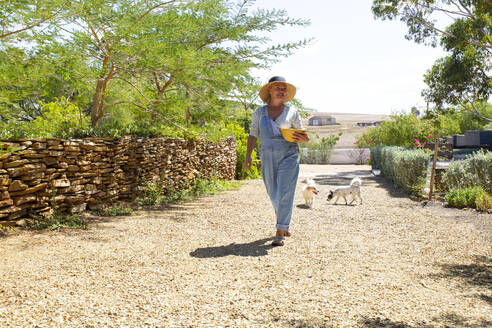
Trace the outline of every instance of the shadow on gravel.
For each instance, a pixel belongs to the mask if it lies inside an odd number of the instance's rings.
[[[348,171],[340,172],[332,174],[319,174],[311,178],[319,185],[333,186],[333,189],[340,186],[349,185],[352,179],[357,176],[361,178],[362,182],[361,188],[363,193],[364,186],[371,186],[387,190],[390,195],[395,198],[409,198],[408,194],[395,187],[391,182],[386,181],[383,177],[379,176],[374,176],[370,171],[363,170],[359,171]]]
[[[190,256],[197,258],[214,258],[228,256],[230,255],[237,256],[247,257],[252,256],[256,257],[259,256],[264,256],[268,255],[268,250],[274,247],[270,243],[266,244],[268,242],[273,240],[273,237],[269,237],[252,242],[248,243],[239,244],[233,243],[226,246],[208,247],[202,248],[198,248],[194,251],[190,252]]]
[[[370,179],[374,177],[370,171],[364,170],[357,170],[355,171],[348,171],[332,173],[327,172],[326,174],[317,174],[312,178],[317,184],[322,185],[329,185],[333,186],[348,185],[353,178],[357,176],[361,178],[363,182],[370,181]]]
[[[379,328],[422,328],[445,327],[467,327],[471,328],[486,327],[490,327],[492,321],[488,320],[472,321],[469,319],[454,313],[445,313],[438,317],[431,318],[429,323],[420,322],[415,325],[411,325],[398,321],[393,321],[389,319],[373,318],[368,318],[360,320],[358,327]]]
[[[334,327],[331,325],[326,325],[322,323],[319,323],[315,321],[311,322],[304,320],[291,320],[287,322],[287,324],[294,328],[323,328]]]
[[[441,264],[440,266],[443,272],[431,275],[432,278],[436,278],[451,279],[460,278],[470,285],[489,288],[487,289],[492,289],[492,258],[484,256],[475,256],[475,260],[474,263],[468,264]],[[490,303],[490,296],[489,298],[488,297]]]
[[[442,264],[440,265],[442,272],[435,274],[431,274],[430,277],[434,279],[461,279],[462,282],[477,287],[482,287],[488,290],[492,291],[492,258],[484,256],[475,256],[475,260],[474,263],[464,264]],[[474,294],[469,296],[478,298],[486,302],[490,305],[492,305],[492,295],[483,294]],[[492,320],[491,322],[488,324],[492,324]]]
[[[413,327],[409,325],[398,321],[393,321],[388,319],[372,318],[367,318],[369,319],[364,319],[360,321],[359,326],[362,327],[376,327],[395,328],[411,328]],[[424,327],[430,327],[428,326],[421,326]]]
[[[492,296],[487,295],[483,294],[482,294],[478,296],[480,297],[483,301],[487,302],[491,307],[492,305]]]

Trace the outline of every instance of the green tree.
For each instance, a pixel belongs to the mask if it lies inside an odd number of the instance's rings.
[[[85,61],[77,56],[71,56],[71,50],[66,47],[50,47],[49,49],[39,48],[33,51],[10,46],[0,50],[0,119],[4,121],[31,121],[41,114],[41,107],[40,102],[52,102],[58,99],[70,100],[80,107],[88,105],[84,99],[89,91],[86,86],[86,77],[89,73]]]
[[[0,40],[0,119],[4,121],[32,121],[42,114],[40,102],[69,101],[91,117],[92,125],[111,123],[120,126],[136,121],[177,126],[238,120],[245,125],[256,102],[258,84],[249,72],[253,67],[265,67],[305,45],[309,40],[279,44],[272,43],[265,35],[282,25],[303,26],[309,22],[290,18],[284,10],[252,10],[253,0],[234,1],[220,0],[185,1],[131,0],[112,0],[103,2],[94,0],[71,1],[69,6],[61,0],[41,2],[44,6],[43,13],[56,13],[56,19],[48,19],[24,32],[17,32]],[[16,19],[12,18],[4,25],[4,31],[15,31],[13,22],[30,13],[21,10],[36,9],[25,2],[17,0]],[[4,17],[13,8],[15,2],[9,2],[9,6],[2,7]]]
[[[489,1],[477,0],[374,0],[372,9],[376,18],[385,19],[401,19],[408,27],[407,39],[412,39],[416,42],[428,44],[435,46],[439,43],[450,54],[446,57],[439,59],[425,75],[425,82],[430,87],[422,92],[427,100],[436,104],[436,108],[441,111],[446,110],[448,106],[458,105],[464,110],[469,111],[487,121],[492,121],[492,117],[484,117],[476,107],[477,103],[489,101],[492,83],[490,72],[491,68],[492,44],[492,6]],[[447,26],[439,26],[437,22],[448,22],[450,17],[452,22]]]
[[[366,132],[356,138],[356,144],[357,148],[362,148],[380,146],[399,146],[408,148],[430,142],[436,132],[441,136],[451,135],[461,132],[459,124],[463,113],[453,112],[448,112],[442,115],[438,115],[431,113],[421,118],[417,118],[413,113],[396,113],[390,116],[390,120],[384,121],[378,126],[367,130]]]
[[[118,0],[106,1],[86,0],[75,3],[72,7],[74,14],[64,21],[53,22],[57,30],[74,48],[74,54],[86,58],[86,62],[92,69],[94,76],[87,77],[86,81],[95,80],[91,105],[91,118],[93,126],[113,107],[123,105],[150,112],[153,119],[158,112],[165,118],[181,112],[186,121],[198,121],[201,116],[210,116],[222,112],[213,108],[224,108],[223,99],[234,93],[234,85],[241,77],[248,78],[250,68],[257,67],[276,60],[278,56],[283,56],[304,45],[306,41],[261,47],[268,39],[257,36],[261,32],[269,32],[281,25],[306,25],[307,21],[291,19],[281,10],[264,11],[260,10],[250,13],[250,7],[253,1],[245,0],[238,4],[231,1],[211,0],[196,1]]]

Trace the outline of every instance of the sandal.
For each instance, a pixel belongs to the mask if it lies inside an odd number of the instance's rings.
[[[273,241],[272,240],[272,245],[275,246],[284,246],[284,242],[285,238],[283,235],[280,235],[277,233]]]

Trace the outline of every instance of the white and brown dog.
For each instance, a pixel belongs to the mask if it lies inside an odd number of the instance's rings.
[[[302,192],[305,200],[305,205],[310,208],[313,206],[314,199],[314,195],[318,195],[319,191],[316,186],[314,180],[310,179],[308,179],[307,181],[306,179],[306,184],[303,188]]]
[[[327,199],[329,201],[336,197],[334,203],[335,205],[341,196],[345,201],[346,205],[352,204],[355,200],[357,196],[360,200],[360,204],[362,204],[362,200],[360,192],[361,180],[359,177],[354,177],[349,186],[343,186],[339,187],[334,190],[329,192]],[[347,196],[352,196],[352,201],[349,203],[347,203]]]

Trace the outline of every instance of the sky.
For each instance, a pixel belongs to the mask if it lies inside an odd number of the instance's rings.
[[[255,70],[251,73],[265,84],[271,76],[281,75],[297,87],[296,97],[307,107],[319,112],[336,112],[374,114],[388,114],[404,111],[408,112],[414,106],[420,109],[426,108],[426,102],[421,96],[421,91],[427,87],[422,77],[437,59],[446,55],[442,49],[423,45],[404,39],[407,29],[405,24],[399,21],[374,20],[371,10],[372,0],[325,1],[321,0],[257,0],[256,7],[267,9],[285,9],[290,17],[308,19],[312,22],[308,27],[283,28],[268,34],[273,43],[279,43],[314,38],[314,42],[290,56],[282,58],[268,70]]]

